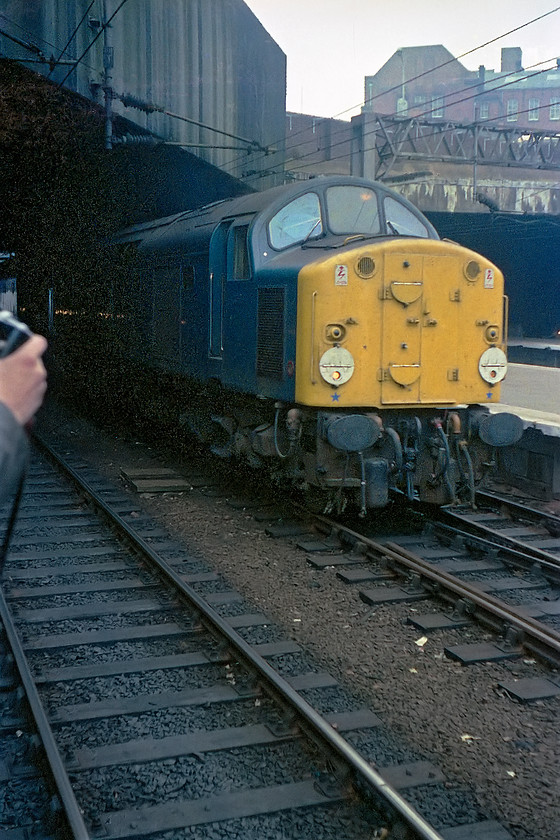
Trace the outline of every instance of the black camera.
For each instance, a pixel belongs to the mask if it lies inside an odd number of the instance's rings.
[[[20,346],[31,337],[32,331],[24,323],[20,321],[10,311],[4,310],[0,312],[0,358],[6,357]]]

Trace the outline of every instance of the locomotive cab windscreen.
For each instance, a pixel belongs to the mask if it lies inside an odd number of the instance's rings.
[[[275,213],[268,225],[268,235],[271,246],[279,251],[304,243],[320,240],[328,236],[353,236],[372,237],[390,235],[400,235],[427,238],[438,238],[434,230],[429,227],[417,211],[399,198],[364,186],[336,185],[325,189],[323,203],[318,193],[312,190],[294,199]]]

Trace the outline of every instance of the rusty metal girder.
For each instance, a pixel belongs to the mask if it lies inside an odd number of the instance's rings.
[[[393,118],[375,114],[374,120],[368,124],[368,134],[375,131],[375,146],[378,159],[377,178],[389,173],[397,160],[433,160],[460,163],[554,170],[560,169],[560,133],[539,132],[524,128],[492,126],[478,123],[464,124],[447,121],[438,122],[409,118]]]

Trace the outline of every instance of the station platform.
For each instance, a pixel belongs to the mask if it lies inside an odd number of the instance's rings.
[[[509,359],[507,376],[502,383],[500,403],[490,407],[491,412],[508,411],[517,414],[523,419],[525,428],[533,427],[550,436],[560,437],[560,367],[553,367],[512,363]]]
[[[560,499],[560,367],[512,363],[510,356],[507,375],[501,385],[500,403],[489,406],[491,413],[510,412],[521,417],[524,429],[522,439],[514,446],[504,448],[499,455],[501,478],[515,486],[529,490],[544,499]],[[560,343],[558,347],[560,363]]]
[[[551,367],[560,367],[560,337],[556,338],[542,339],[518,339],[510,338],[508,341],[508,348],[507,353],[509,362],[513,363],[544,366]]]

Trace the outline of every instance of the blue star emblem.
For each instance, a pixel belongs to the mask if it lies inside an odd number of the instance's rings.
[[[331,398],[333,402],[338,402],[339,400],[339,394],[337,393],[331,395]]]
[[[486,395],[488,399],[491,399],[493,395],[493,393],[488,391]]]

